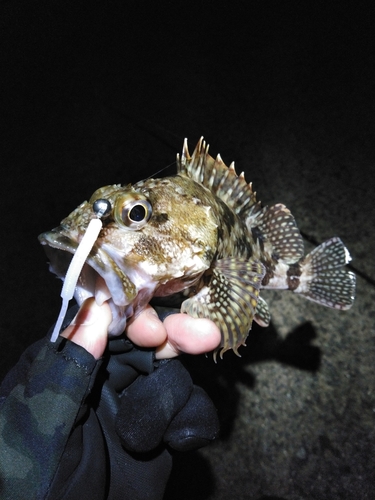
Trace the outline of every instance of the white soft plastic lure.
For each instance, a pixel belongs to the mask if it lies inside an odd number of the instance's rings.
[[[55,342],[57,339],[69,305],[69,301],[73,298],[78,279],[87,258],[100,233],[102,226],[101,217],[105,215],[109,209],[107,200],[97,200],[93,208],[97,218],[91,220],[81,241],[75,252],[68,268],[60,295],[62,298],[62,304],[57,321],[51,336],[51,342]]]

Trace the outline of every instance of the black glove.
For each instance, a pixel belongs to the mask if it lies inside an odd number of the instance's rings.
[[[180,451],[186,451],[199,448],[208,444],[217,436],[219,429],[217,414],[212,402],[203,390],[193,384],[190,376],[179,360],[173,359],[160,361],[157,368],[147,376],[141,375],[124,391],[121,397],[119,410],[116,419],[116,430],[122,441],[123,446],[128,450],[134,452],[147,452],[153,450],[163,442],[173,448]]]

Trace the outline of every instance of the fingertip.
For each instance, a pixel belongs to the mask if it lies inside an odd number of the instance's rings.
[[[167,340],[167,333],[165,327],[158,317],[157,313],[149,304],[143,311],[130,322],[127,328],[126,333],[128,337],[132,342],[140,347],[156,347],[161,345]]]
[[[173,345],[174,350],[191,354],[200,354],[212,351],[219,346],[221,339],[220,331],[216,324],[209,319],[201,318],[193,318],[186,314],[176,314],[167,317],[164,323],[168,333],[168,338],[169,344]]]

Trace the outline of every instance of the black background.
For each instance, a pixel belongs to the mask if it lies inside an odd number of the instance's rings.
[[[2,2],[0,13],[1,41],[0,61],[1,101],[0,121],[1,187],[1,372],[3,376],[27,345],[44,334],[55,319],[60,306],[60,283],[48,273],[44,254],[35,237],[55,225],[98,187],[112,183],[126,183],[139,180],[173,163],[185,137],[189,137],[191,149],[202,134],[210,142],[213,155],[219,152],[227,163],[235,159],[239,171],[245,170],[247,180],[252,180],[264,203],[283,202],[292,209],[303,232],[318,242],[339,232],[355,257],[355,265],[373,295],[374,211],[373,207],[374,179],[374,9],[359,1],[352,5],[336,2],[143,2],[22,1]],[[235,476],[236,498],[270,498],[278,493],[277,479],[269,484],[266,474],[253,494],[241,487],[241,479]],[[215,488],[215,462],[212,462],[207,487],[178,498],[233,498],[226,489]],[[345,489],[337,496],[329,488],[331,472],[325,474],[324,453],[319,471],[325,486],[315,498],[345,498]],[[365,480],[353,475],[352,490],[362,498],[372,498],[358,493],[361,484],[371,485],[367,451],[363,456]],[[267,358],[268,348],[251,340],[259,361]],[[284,498],[309,498],[295,486]],[[298,360],[287,358],[287,365],[298,365]],[[315,371],[318,365],[310,362],[306,368]],[[192,459],[187,470],[195,470]]]

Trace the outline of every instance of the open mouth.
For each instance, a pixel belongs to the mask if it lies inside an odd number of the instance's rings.
[[[123,333],[126,325],[127,318],[133,314],[131,299],[126,295],[123,284],[125,280],[129,281],[107,253],[94,245],[79,275],[74,292],[74,297],[79,306],[89,297],[95,297],[96,302],[100,305],[107,301],[111,309],[112,319],[108,332],[112,336],[117,336]],[[39,240],[44,247],[50,264],[49,269],[62,280],[64,280],[71,261],[78,245],[70,239],[60,234],[58,228],[40,235]]]

